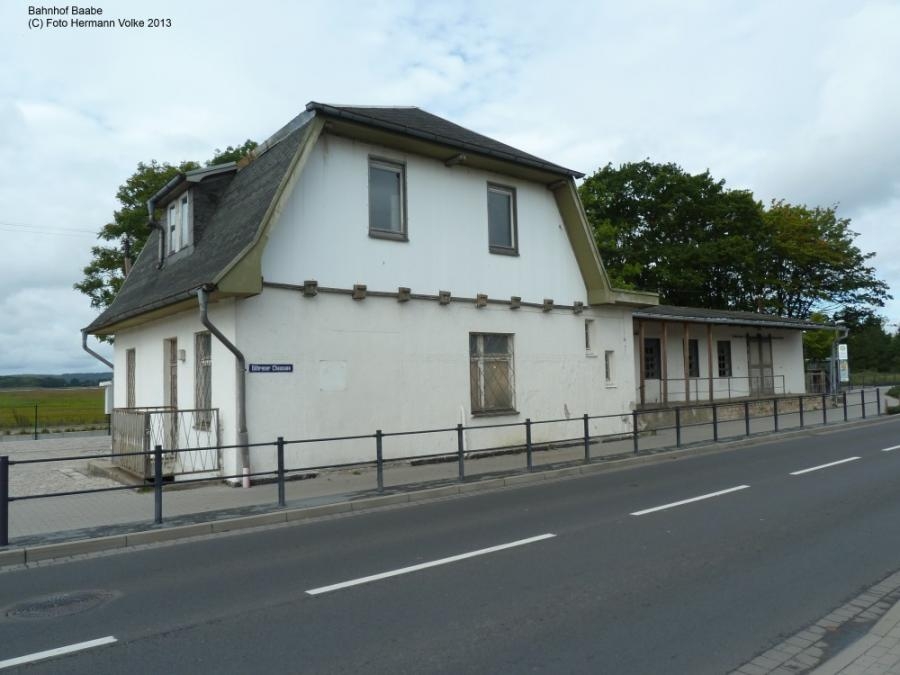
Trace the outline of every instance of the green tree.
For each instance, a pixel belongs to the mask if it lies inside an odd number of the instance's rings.
[[[614,285],[657,291],[663,303],[719,309],[762,310],[805,319],[816,305],[839,304],[846,307],[879,306],[889,297],[887,284],[875,277],[874,269],[866,264],[873,254],[864,254],[852,243],[856,234],[849,229],[850,220],[837,217],[834,208],[809,208],[775,200],[767,209],[748,191],[726,189],[724,180],[716,180],[707,172],[691,175],[675,164],[658,164],[645,161],[601,168],[581,184],[580,193],[599,248]]]
[[[834,331],[820,330],[810,330],[803,333],[804,358],[807,359],[822,361],[829,359],[831,355],[833,342],[836,336]],[[809,318],[813,323],[824,324],[828,322],[828,318],[824,313],[818,312],[813,312]]]
[[[191,161],[185,161],[177,165],[154,161],[139,163],[136,170],[117,191],[116,197],[121,207],[114,212],[112,221],[103,226],[97,234],[102,243],[92,247],[92,260],[83,270],[84,278],[73,287],[90,297],[92,307],[104,309],[110,305],[124,280],[124,261],[127,248],[132,259],[136,259],[149,237],[147,201],[177,174],[199,168],[201,164]],[[217,149],[213,158],[205,163],[207,167],[238,160],[256,147],[256,142],[248,140],[238,147],[229,146],[224,150]]]

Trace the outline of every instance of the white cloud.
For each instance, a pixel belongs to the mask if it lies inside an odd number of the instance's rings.
[[[840,202],[840,213],[853,219],[862,249],[880,251],[873,263],[900,297],[900,270],[895,264],[900,216],[900,89],[892,85],[900,63],[900,44],[892,35],[900,20],[900,7],[891,2],[832,3],[767,1],[739,4],[712,1],[619,3],[579,2],[528,7],[512,1],[437,3],[412,0],[357,2],[265,0],[242,2],[140,0],[102,5],[107,15],[171,17],[173,29],[29,32],[25,4],[0,4],[0,238],[1,372],[95,367],[80,349],[79,329],[95,316],[84,297],[71,289],[89,259],[92,232],[112,217],[115,191],[141,161],[206,160],[216,147],[264,138],[302,110],[308,99],[342,103],[413,104],[555,162],[588,172],[606,164],[644,159],[676,162],[692,172],[707,169],[733,186],[752,188],[759,197],[827,205]],[[900,300],[887,309],[893,321],[900,319]]]

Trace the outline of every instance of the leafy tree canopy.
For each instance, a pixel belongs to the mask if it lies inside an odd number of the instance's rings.
[[[716,180],[707,172],[691,175],[674,163],[660,164],[644,161],[603,167],[583,182],[579,192],[613,285],[659,292],[664,304],[753,311],[762,310],[787,316],[807,318],[815,307],[831,303],[853,308],[883,305],[889,290],[866,262],[875,254],[863,254],[854,244],[849,219],[838,218],[835,208],[796,206],[777,200],[766,207],[748,191],[726,189],[724,180]]]
[[[84,269],[84,278],[73,287],[90,297],[92,307],[104,309],[110,305],[124,280],[125,249],[129,248],[131,258],[136,259],[149,237],[147,201],[177,174],[199,168],[201,164],[191,161],[185,161],[177,165],[152,160],[148,163],[140,162],[136,170],[117,191],[116,195],[120,208],[114,212],[112,221],[103,226],[97,235],[101,243],[92,247],[92,259]],[[248,140],[236,147],[229,146],[224,150],[216,150],[213,158],[206,162],[206,167],[238,160],[256,147],[256,142]]]

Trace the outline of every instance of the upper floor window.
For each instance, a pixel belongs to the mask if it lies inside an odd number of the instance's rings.
[[[405,200],[405,168],[402,164],[373,159],[369,159],[369,236],[406,240],[407,236]]]
[[[187,193],[180,199],[180,247],[183,248],[190,243],[190,224],[189,199]]]
[[[173,203],[169,205],[168,214],[168,221],[169,245],[168,249],[170,254],[178,251],[177,234],[177,203]]]
[[[518,255],[516,216],[516,194],[514,188],[488,184],[487,193],[489,241],[489,250],[493,253],[512,255]]]
[[[172,254],[188,246],[191,241],[191,218],[189,193],[185,193],[181,198],[174,201],[169,205],[167,219],[168,243],[168,252]]]

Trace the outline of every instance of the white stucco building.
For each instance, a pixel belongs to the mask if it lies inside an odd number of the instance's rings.
[[[637,404],[685,400],[685,382],[661,384],[695,346],[666,330],[667,364],[649,373],[639,357],[651,358],[663,317],[648,314],[657,303],[656,295],[611,288],[577,195],[575,180],[580,174],[494,141],[416,108],[363,108],[310,103],[305,111],[239,163],[198,170],[174,178],[147,207],[161,216],[114,303],[85,330],[115,337],[115,402],[123,410],[163,407],[158,442],[185,447],[271,442],[277,436],[294,439],[490,424],[538,419],[578,419],[583,414],[614,416],[593,422],[592,433],[627,431],[628,414]],[[744,322],[769,336],[785,392],[803,390],[799,325],[762,326]],[[371,459],[371,442],[289,446],[291,467]],[[392,438],[386,457],[454,449],[455,436]],[[230,448],[211,459],[198,456],[198,468],[232,475],[247,466],[247,454]],[[522,443],[522,430],[498,428],[469,436],[470,448]],[[716,371],[715,397],[724,380],[750,373],[735,337],[728,373]],[[535,427],[535,442],[568,434],[563,424]],[[693,358],[686,379],[709,377],[710,360]],[[273,452],[252,452],[251,471],[272,469]],[[713,338],[731,340],[735,325],[719,315]]]

